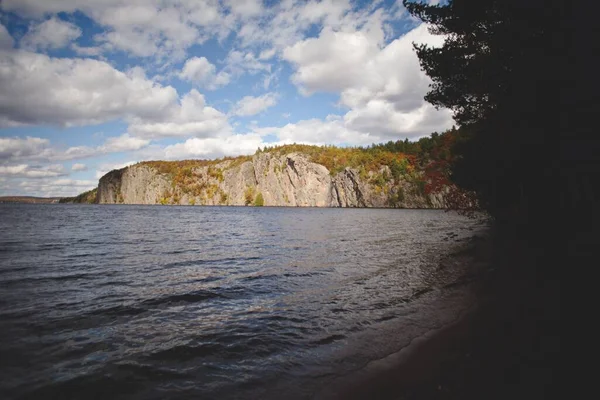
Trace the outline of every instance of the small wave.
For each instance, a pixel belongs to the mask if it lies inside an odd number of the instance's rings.
[[[274,315],[269,315],[262,318],[260,319],[272,322],[291,322],[297,324],[301,324],[306,322],[306,320],[307,319],[290,316]]]
[[[206,357],[221,352],[224,347],[220,345],[210,343],[212,344],[203,344],[195,346],[183,345],[177,346],[164,350],[155,352],[148,355],[148,359],[163,361],[189,361],[197,358]]]
[[[109,365],[93,373],[73,377],[69,379],[35,387],[20,398],[25,399],[48,399],[52,398],[69,399],[77,399],[82,398],[82,392],[87,395],[83,397],[91,397],[100,399],[111,398],[126,398],[147,388],[147,382],[170,381],[190,378],[187,374],[169,369],[131,362],[123,362],[116,364]]]
[[[27,283],[32,283],[48,281],[58,281],[58,282],[74,280],[85,279],[95,279],[97,276],[97,274],[72,274],[70,275],[47,276],[37,277],[29,277],[13,279],[2,281],[2,284],[9,285],[13,285]]]
[[[195,279],[187,281],[189,283],[208,283],[218,281],[223,279],[223,277],[221,276],[209,276],[203,278]]]
[[[140,314],[146,311],[145,309],[131,306],[120,305],[108,308],[104,308],[93,311],[87,314],[89,316],[94,316],[98,315],[107,316],[131,316]]]
[[[179,303],[195,303],[217,298],[224,298],[226,297],[213,292],[202,290],[181,294],[170,295],[154,299],[150,299],[143,302],[141,304],[152,306],[156,306],[168,304]]]
[[[246,281],[263,280],[274,279],[278,278],[278,275],[274,274],[262,275],[258,274],[256,275],[252,275],[239,279],[242,281]]]
[[[30,269],[30,267],[28,266],[21,266],[23,267],[6,268],[0,269],[0,274],[8,274],[25,270]]]
[[[413,298],[417,298],[433,290],[431,287],[427,287],[425,288],[420,289],[416,291],[415,291],[411,297]]]
[[[65,257],[68,259],[74,259],[90,257],[100,257],[108,255],[110,253],[104,252],[98,252],[100,253],[92,252],[86,252],[88,253],[70,254]]]
[[[182,261],[174,262],[166,264],[163,269],[180,267],[184,267],[206,265],[231,265],[243,262],[260,260],[260,257],[227,257],[229,258],[206,259],[198,259]]]
[[[23,319],[31,317],[38,313],[34,310],[9,310],[11,311],[6,311],[0,312],[0,318],[5,321]]]
[[[340,308],[334,308],[330,310],[332,311],[330,312],[337,313],[347,313],[351,311],[346,309]]]
[[[288,272],[283,274],[284,277],[309,277],[327,275],[325,272],[321,271],[312,271],[310,272],[298,273]]]
[[[332,343],[336,341],[345,339],[347,337],[346,336],[338,334],[334,334],[313,342],[311,343],[318,345],[324,345]]]

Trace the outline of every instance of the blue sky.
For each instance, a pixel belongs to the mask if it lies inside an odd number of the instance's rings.
[[[3,0],[0,4],[0,195],[70,196],[97,186],[97,179],[109,170],[143,160],[209,158],[253,153],[260,146],[291,143],[361,145],[408,138],[413,139],[453,126],[449,110],[436,110],[422,99],[431,81],[421,71],[411,43],[441,44],[443,39],[429,34],[425,26],[408,16],[400,1],[359,2],[346,0],[302,1],[221,0]]]

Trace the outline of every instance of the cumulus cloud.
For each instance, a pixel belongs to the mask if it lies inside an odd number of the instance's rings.
[[[73,43],[70,47],[75,53],[81,56],[92,57],[100,56],[102,53],[102,48],[97,46],[90,46],[84,47],[80,46],[75,43]]]
[[[284,49],[283,57],[297,68],[291,79],[298,86],[302,92],[308,95],[316,91],[325,91],[338,92],[370,78],[366,70],[366,64],[376,56],[379,51],[377,44],[371,42],[363,32],[335,32],[330,29],[324,29],[318,38],[311,38]]]
[[[283,56],[297,68],[291,79],[305,96],[318,91],[326,91],[340,94],[340,104],[351,109],[344,117],[345,126],[349,129],[375,134],[383,139],[401,136],[416,137],[429,133],[434,130],[441,130],[451,126],[451,113],[447,110],[437,110],[424,102],[423,98],[431,82],[421,69],[412,47],[413,42],[439,45],[444,39],[429,34],[425,25],[421,25],[403,36],[386,45],[382,45],[376,28],[371,27],[369,31],[336,32],[330,29],[324,29],[318,38],[307,39],[285,49]]]
[[[48,149],[42,156],[36,157],[40,159],[45,159],[53,161],[63,161],[87,158],[95,157],[107,154],[132,151],[137,151],[149,145],[150,141],[142,138],[133,137],[126,133],[117,137],[110,137],[101,145],[96,147],[84,146],[75,146],[69,147],[65,150],[54,148]]]
[[[23,180],[16,179],[9,181],[4,185],[0,186],[0,195],[26,195],[44,197],[61,197],[74,196],[96,187],[97,182],[89,180],[77,180],[61,178],[62,179],[48,178],[41,178],[22,181]]]
[[[89,158],[97,156],[103,154],[94,147],[86,146],[72,146],[63,151],[56,149],[52,149],[51,155],[48,159],[54,160],[58,160],[62,161]]]
[[[125,134],[118,137],[112,137],[108,138],[104,144],[98,148],[98,151],[105,153],[132,151],[138,150],[142,148],[147,146],[150,142],[149,140],[133,137],[132,138],[129,134]]]
[[[16,13],[23,16],[37,18],[62,12],[71,13],[78,11],[83,13],[106,29],[94,38],[105,51],[124,51],[140,57],[154,57],[160,60],[183,58],[188,47],[214,36],[224,38],[231,30],[237,17],[232,12],[240,12],[239,16],[253,12],[253,8],[240,4],[233,7],[231,16],[225,15],[225,7],[216,0],[200,1],[175,0],[171,1],[155,0],[110,0],[106,1],[86,0],[65,1],[61,0],[4,0],[0,5],[3,10]]]
[[[261,0],[226,0],[224,2],[233,14],[239,16],[243,18],[247,18],[259,15],[263,12],[263,5]]]
[[[245,52],[233,49],[229,52],[225,61],[228,70],[229,70],[236,75],[240,75],[246,72],[250,74],[255,74],[261,72],[271,72],[271,65],[260,60],[251,52]]]
[[[185,95],[181,99],[178,106],[172,108],[168,116],[158,121],[153,121],[140,118],[132,118],[128,131],[137,137],[150,138],[186,136],[206,137],[213,136],[219,136],[228,132],[230,128],[226,115],[212,107],[207,106],[203,95],[194,89]]]
[[[238,116],[250,116],[258,114],[277,103],[278,95],[272,92],[256,97],[250,96],[246,96],[239,100],[235,106],[232,113]]]
[[[0,50],[11,49],[14,45],[14,40],[10,34],[9,33],[5,26],[0,23]]]
[[[49,145],[49,141],[45,139],[27,136],[26,138],[12,137],[0,137],[0,162],[12,160],[24,159],[42,154],[46,151]]]
[[[26,35],[21,39],[20,44],[22,48],[39,49],[43,50],[48,49],[56,49],[65,47],[74,40],[81,36],[82,32],[80,28],[70,22],[64,21],[56,17],[53,17],[40,23],[31,25]]]
[[[41,178],[62,176],[66,175],[66,174],[62,165],[52,165],[45,167],[33,167],[26,164],[19,164],[21,165],[5,166],[0,166],[0,175],[15,177],[37,178]]]
[[[81,171],[87,171],[87,169],[88,169],[86,165],[82,163],[74,163],[71,168],[73,172],[74,171],[76,172]]]
[[[154,118],[165,116],[176,102],[178,96],[176,90],[169,86],[165,87],[147,78],[141,68],[134,68],[126,72],[121,72],[105,62],[91,59],[76,59],[56,58],[24,51],[0,52],[0,62],[4,65],[0,72],[0,87],[4,88],[0,94],[0,120],[4,125],[29,124],[50,124],[66,126],[94,124],[129,116],[141,118]]]
[[[214,90],[221,86],[227,85],[230,81],[230,74],[224,71],[216,72],[216,67],[204,57],[192,57],[186,61],[179,75],[181,79],[188,81],[198,86],[204,87],[210,90]]]
[[[168,146],[165,149],[165,156],[169,159],[179,159],[192,157],[211,158],[215,158],[225,156],[235,156],[243,154],[250,154],[256,151],[257,148],[264,145],[261,135],[254,133],[249,134],[238,134],[220,138],[207,138],[203,139],[195,138],[189,139],[182,143]]]
[[[170,86],[164,86],[146,77],[142,68],[134,68],[126,72],[121,72],[105,62],[91,59],[69,59],[55,58],[23,51],[0,52],[0,60],[6,68],[0,69],[0,86],[4,88],[0,95],[0,123],[6,126],[25,124],[50,124],[66,126],[93,124],[122,118],[130,122],[129,133],[146,138],[177,136],[202,136],[213,135],[228,127],[226,115],[206,105],[204,98],[198,91],[192,90],[180,100],[176,90]],[[73,151],[85,151],[87,149],[74,149]],[[131,137],[127,142],[132,143]]]
[[[278,2],[264,14],[264,18],[260,21],[254,20],[245,21],[236,33],[239,42],[242,47],[254,46],[258,44],[268,44],[270,48],[282,49],[304,38],[308,29],[319,24],[337,29],[361,25],[368,14],[368,10],[354,12],[349,0],[330,0],[312,1],[296,1]]]
[[[276,49],[272,48],[271,49],[267,49],[260,52],[258,59],[261,60],[267,60],[272,58],[276,53]]]
[[[367,23],[378,3],[373,6],[357,7],[349,0],[323,0],[272,2],[266,8],[262,0],[208,0],[202,1],[180,0],[76,0],[72,1],[56,0],[3,0],[0,4],[2,10],[37,19],[62,12],[67,13],[82,12],[105,30],[94,37],[103,52],[124,51],[139,57],[152,57],[159,63],[184,59],[186,52],[191,46],[202,43],[211,38],[224,40],[233,32],[240,47],[271,48],[280,50],[304,38],[309,30],[315,26],[321,25],[337,30],[346,30],[361,27]]]
[[[276,135],[280,141],[276,144],[284,144],[297,143],[321,145],[326,144],[349,145],[367,145],[380,140],[379,136],[350,129],[346,125],[342,117],[334,115],[330,115],[325,120],[317,119],[303,120],[296,123],[289,123],[282,127],[265,127],[255,128],[253,131],[261,135]]]
[[[142,138],[132,137],[128,134],[124,134],[118,137],[110,137],[101,145],[96,147],[86,146],[73,146],[63,149],[51,146],[49,141],[45,139],[33,137],[20,138],[16,137],[10,138],[0,138],[0,164],[15,164],[19,162],[39,161],[48,162],[64,161],[94,157],[106,154],[139,150],[149,145],[150,141]]]

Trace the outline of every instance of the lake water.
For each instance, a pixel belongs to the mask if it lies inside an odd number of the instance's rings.
[[[412,338],[455,318],[468,297],[452,284],[463,273],[460,267],[439,269],[440,259],[483,228],[482,222],[435,210],[334,209],[279,208],[0,204],[0,398],[131,398],[138,399],[311,398],[332,381],[406,346]]]

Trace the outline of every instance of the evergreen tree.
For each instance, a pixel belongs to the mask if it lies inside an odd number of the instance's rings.
[[[464,188],[476,192],[481,205],[500,221],[511,221],[530,226],[544,221],[547,212],[557,207],[551,200],[557,196],[557,180],[561,174],[560,161],[555,149],[558,143],[574,136],[569,116],[572,111],[572,76],[567,72],[572,68],[574,47],[572,40],[572,4],[566,1],[552,0],[450,0],[440,5],[403,1],[410,13],[429,24],[431,33],[446,36],[443,47],[414,44],[422,67],[432,80],[431,89],[425,98],[434,105],[451,109],[462,133],[455,145],[455,159],[452,169],[452,180]]]

